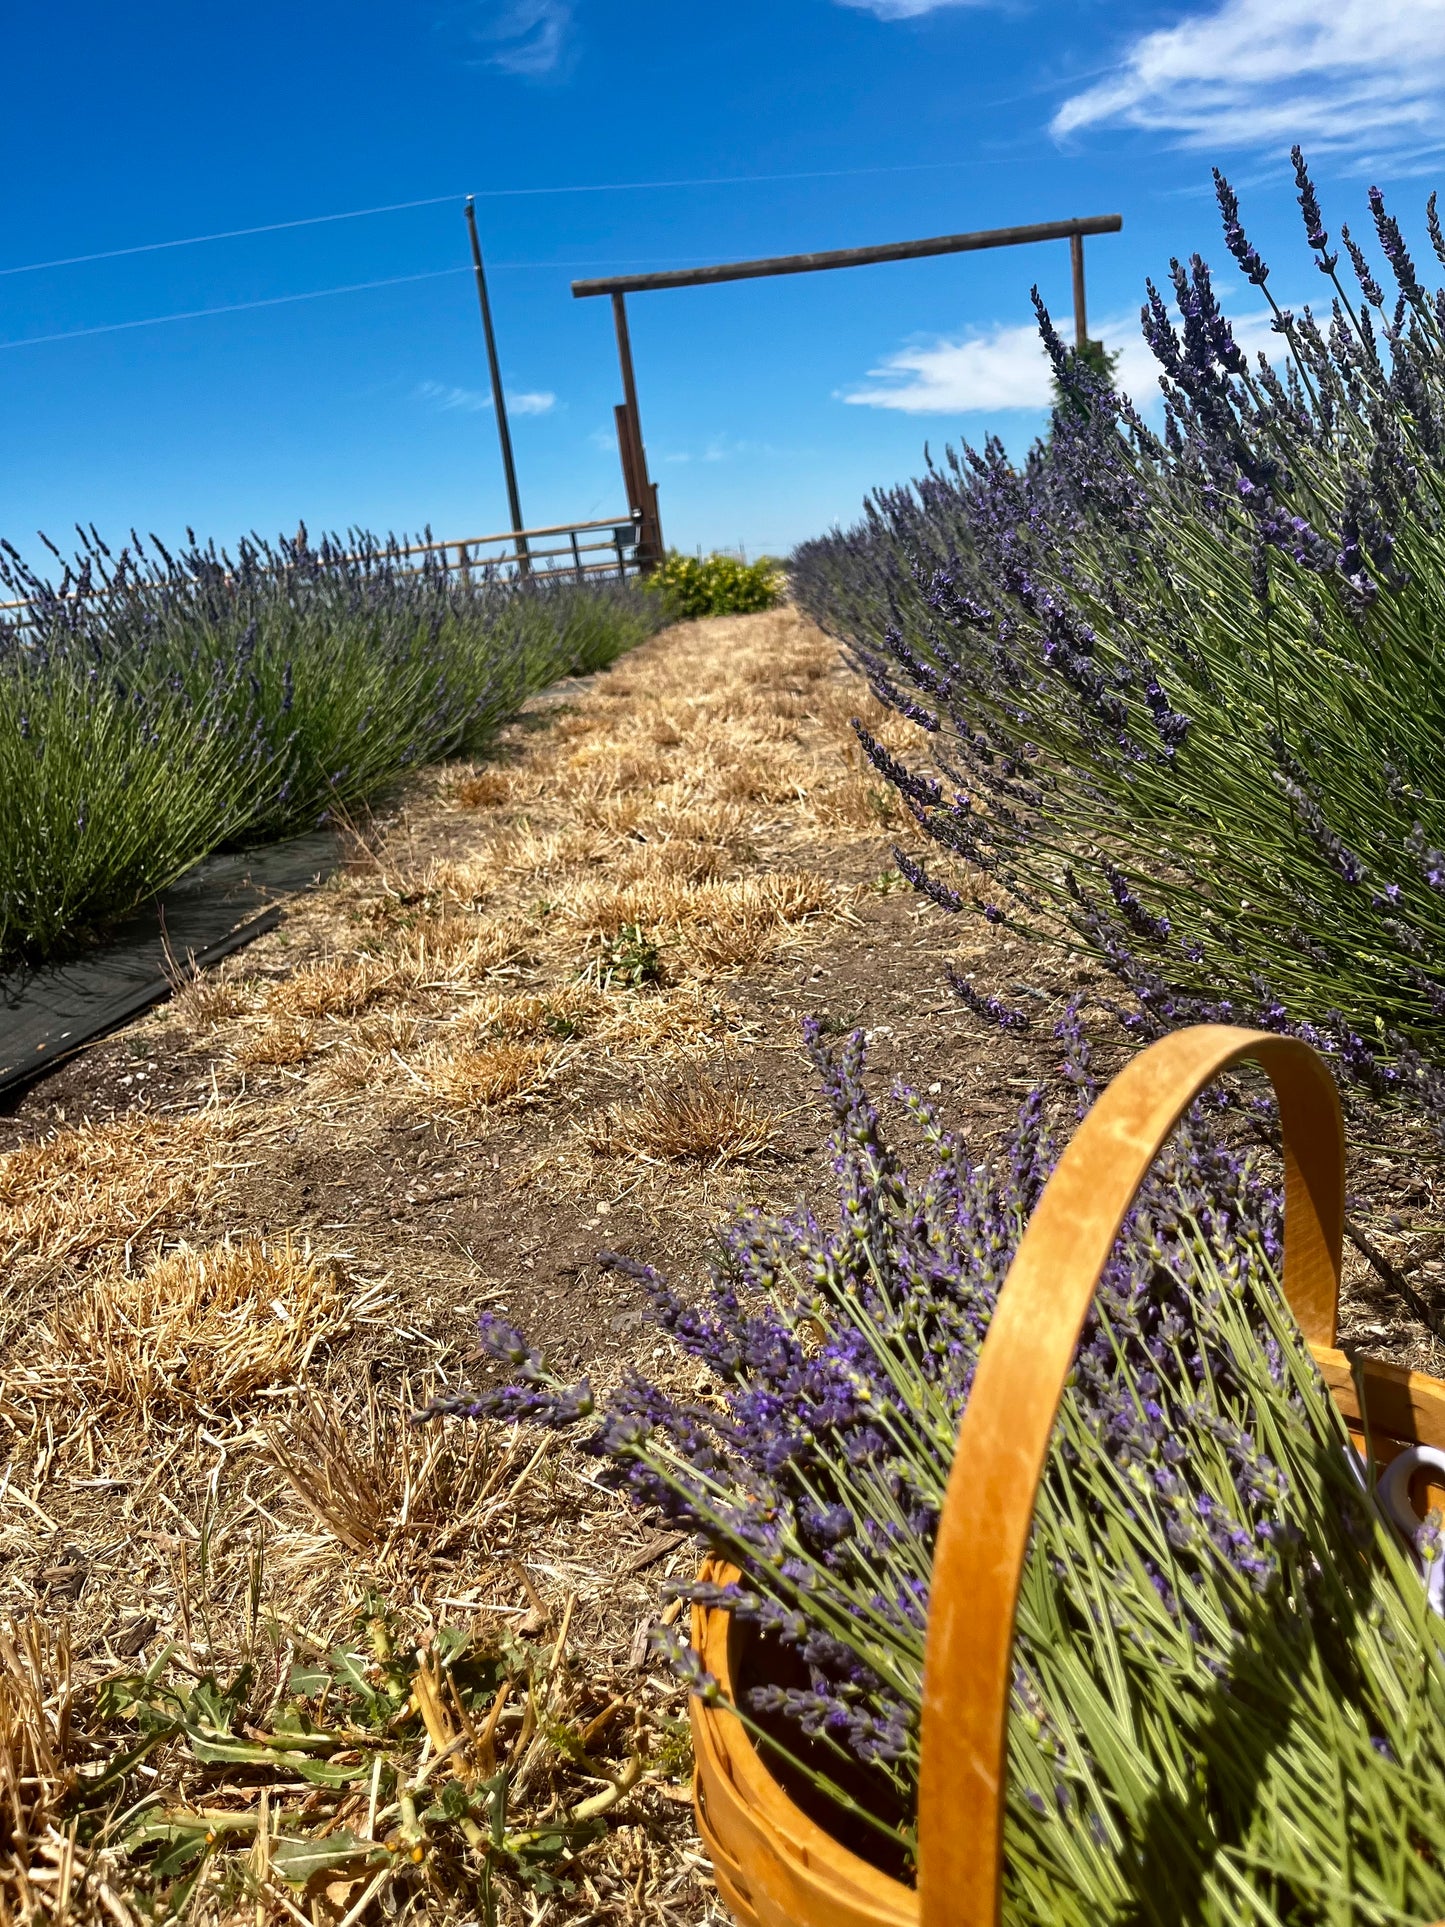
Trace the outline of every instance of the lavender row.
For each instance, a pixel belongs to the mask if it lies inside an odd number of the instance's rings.
[[[303,831],[368,802],[404,771],[449,754],[475,750],[528,693],[563,674],[599,667],[662,625],[664,609],[630,583],[509,582],[451,575],[432,557],[417,571],[363,532],[311,543],[304,532],[277,545],[245,540],[234,556],[194,543],[179,555],[137,537],[113,554],[92,531],[54,585],[37,578],[8,546],[0,543],[0,585],[31,602],[25,627],[0,624],[0,962],[48,957],[81,943],[214,849]]]
[[[1298,148],[1295,182],[1322,303],[1282,307],[1227,180],[1215,175],[1227,251],[1268,305],[1276,346],[1251,362],[1239,346],[1202,256],[1172,262],[1166,288],[1148,284],[1140,324],[1158,363],[1162,408],[1135,409],[1090,358],[1065,347],[1035,297],[1058,394],[1048,435],[1017,468],[997,441],[953,452],[909,487],[875,492],[858,527],[799,548],[789,568],[803,606],[849,646],[880,697],[921,729],[918,755],[899,759],[866,735],[863,746],[943,857],[935,866],[904,852],[904,870],[939,903],[1036,933],[1067,928],[1105,961],[1129,993],[1130,1021],[1144,1037],[1184,1022],[1223,1018],[1297,1032],[1330,1052],[1358,1087],[1407,1098],[1445,1127],[1445,796],[1439,777],[1445,708],[1445,290],[1428,292],[1393,215],[1372,189],[1369,222],[1385,265],[1378,274],[1348,227],[1333,242]],[[1445,240],[1432,195],[1426,213],[1431,247],[1445,264]]]

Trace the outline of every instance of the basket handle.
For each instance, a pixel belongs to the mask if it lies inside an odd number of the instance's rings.
[[[924,1671],[919,1808],[921,1927],[997,1927],[1001,1897],[1001,1861],[1015,1613],[1037,1494],[1062,1393],[1087,1312],[1125,1216],[1158,1153],[1190,1103],[1226,1068],[1247,1058],[1261,1064],[1272,1080],[1281,1118],[1285,1169],[1284,1292],[1307,1340],[1323,1348],[1334,1344],[1344,1206],[1344,1143],[1338,1096],[1323,1059],[1299,1040],[1232,1027],[1202,1025],[1170,1034],[1133,1059],[1098,1098],[1058,1162],[1020,1242],[983,1343],[962,1422],[937,1539]]]

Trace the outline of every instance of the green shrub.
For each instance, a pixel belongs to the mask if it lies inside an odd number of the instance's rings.
[[[728,554],[714,553],[704,558],[671,551],[659,569],[648,580],[647,587],[664,598],[670,613],[678,621],[714,615],[751,613],[773,607],[782,599],[785,583],[779,564],[767,556],[749,565]]]

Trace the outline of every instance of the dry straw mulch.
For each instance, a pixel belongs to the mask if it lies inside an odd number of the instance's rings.
[[[397,1917],[698,1923],[720,1916],[690,1818],[684,1703],[647,1646],[691,1547],[598,1486],[564,1443],[485,1427],[415,1428],[410,1413],[475,1370],[465,1332],[481,1303],[539,1315],[606,1379],[629,1354],[688,1391],[701,1381],[659,1355],[636,1310],[604,1316],[594,1275],[577,1267],[577,1306],[534,1271],[558,1239],[704,1242],[729,1203],[794,1191],[819,1131],[795,1044],[797,988],[840,979],[889,886],[887,838],[905,829],[855,747],[850,719],[885,720],[821,635],[788,611],[670,631],[609,673],[538,700],[487,762],[424,775],[390,819],[361,828],[352,868],[220,972],[179,982],[172,1004],[39,1091],[12,1125],[0,1164],[0,1237],[11,1285],[0,1312],[0,1827],[0,1919],[362,1922]]]

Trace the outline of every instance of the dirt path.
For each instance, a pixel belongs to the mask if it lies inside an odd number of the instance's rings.
[[[53,1288],[70,1271],[140,1260],[168,1238],[301,1237],[367,1275],[387,1275],[415,1325],[460,1341],[479,1295],[496,1294],[569,1363],[628,1351],[596,1313],[605,1294],[630,1292],[589,1265],[599,1240],[675,1266],[694,1263],[711,1223],[737,1201],[782,1204],[806,1187],[822,1129],[798,1039],[802,1014],[869,1031],[880,1083],[901,1069],[1002,1117],[1013,1101],[979,1061],[977,1026],[949,999],[941,959],[983,956],[896,878],[889,844],[907,828],[856,750],[849,719],[883,720],[822,635],[788,611],[674,629],[607,674],[547,692],[508,730],[491,762],[427,778],[395,817],[372,826],[351,873],[289,915],[283,929],[145,1020],[50,1078],[0,1128],[0,1231],[23,1275]],[[989,968],[1008,970],[1008,942],[990,946]],[[1032,1052],[1025,1051],[1011,1079],[1026,1088]]]
[[[644,1642],[671,1575],[695,1555],[599,1489],[567,1448],[486,1428],[417,1434],[404,1417],[428,1392],[469,1381],[478,1309],[502,1309],[560,1365],[610,1380],[629,1362],[683,1383],[643,1318],[637,1287],[595,1265],[600,1246],[698,1276],[718,1220],[737,1204],[829,1203],[822,1120],[798,1037],[803,1013],[869,1032],[880,1087],[899,1071],[966,1108],[982,1135],[1009,1115],[1048,1045],[1004,1050],[949,999],[942,960],[983,958],[897,879],[889,844],[907,829],[857,751],[849,720],[889,727],[822,635],[786,611],[673,629],[604,675],[554,689],[530,705],[484,764],[433,771],[363,835],[352,869],[227,967],[51,1077],[0,1123],[0,1240],[9,1264],[0,1402],[0,1605],[68,1634],[85,1758],[112,1758],[129,1730],[100,1718],[85,1682],[163,1657],[187,1678],[255,1659],[261,1624],[294,1655],[318,1654],[377,1599],[418,1658],[456,1637],[489,1665],[510,1627],[553,1734],[608,1724],[613,1770],[639,1749],[648,1770],[600,1841],[553,1854],[537,1887],[513,1867],[499,1889],[500,1919],[704,1921],[716,1906],[690,1821],[682,1702]],[[556,1815],[599,1785],[512,1706],[497,1729],[529,1817]],[[193,1917],[230,1919],[239,1895],[284,1919],[283,1886],[210,1849]],[[432,1846],[381,1898],[466,1913],[477,1870]],[[347,1838],[366,1802],[343,1791],[318,1808],[303,1787],[273,1792],[279,1826]],[[337,1921],[367,1896],[370,1862],[313,1879],[301,1894],[309,1919]],[[253,1814],[262,1768],[203,1771],[205,1810]],[[93,1878],[169,1904],[180,1888],[106,1848]],[[198,1801],[194,1743],[154,1755],[167,1810]],[[51,1814],[41,1875],[69,1850]],[[237,1730],[265,1732],[274,1719],[254,1705]],[[58,1704],[54,1652],[40,1684]]]

